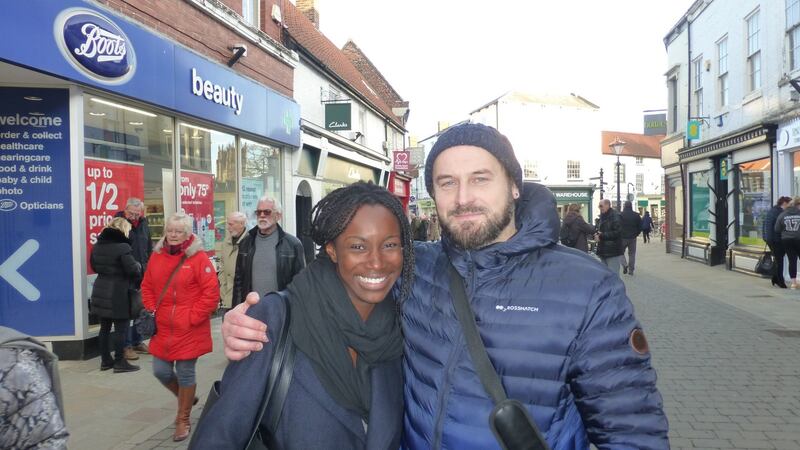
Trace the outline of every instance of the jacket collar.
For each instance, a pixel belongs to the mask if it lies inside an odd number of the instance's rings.
[[[306,391],[327,411],[352,433],[360,439],[365,442],[365,448],[389,448],[392,441],[401,431],[403,408],[402,385],[403,385],[401,359],[375,365],[371,370],[372,393],[368,431],[366,435],[360,418],[357,414],[345,409],[333,400],[316,376],[310,360],[305,357],[298,357],[295,361],[295,365],[293,379],[302,384]]]
[[[478,269],[485,268],[498,268],[508,263],[510,259],[517,257],[523,257],[529,253],[557,242],[560,226],[559,219],[557,214],[555,197],[549,189],[537,183],[528,182],[523,184],[522,194],[518,200],[515,209],[515,222],[518,230],[509,240],[491,245],[480,249],[467,251],[457,248],[443,233],[442,242],[444,248],[453,264],[463,276],[467,270],[469,263],[473,262]]]
[[[187,258],[192,256],[199,251],[203,249],[203,243],[201,239],[197,235],[193,234],[194,239],[191,245],[187,248],[185,253]],[[157,242],[153,249],[153,252],[160,253],[165,244],[166,235]]]
[[[286,233],[284,231],[280,225],[281,224],[276,224],[276,231],[278,234],[278,241],[281,241],[284,237]],[[257,235],[259,230],[257,225],[256,225],[248,231],[248,234],[254,239]]]

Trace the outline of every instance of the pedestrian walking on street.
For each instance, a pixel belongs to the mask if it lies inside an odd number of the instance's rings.
[[[153,247],[151,234],[148,221],[145,215],[145,206],[141,199],[134,197],[127,198],[125,209],[117,213],[114,217],[124,217],[131,225],[131,230],[129,234],[130,243],[134,259],[140,263],[142,267],[142,273],[146,272],[148,263]],[[149,353],[149,348],[137,331],[135,327],[129,326],[127,335],[125,337],[125,358],[129,360],[139,360],[138,354],[145,354]],[[141,281],[141,277],[137,282],[137,287]]]
[[[428,241],[439,241],[441,238],[441,232],[440,225],[438,220],[438,216],[434,213],[430,217],[428,233]]]
[[[560,243],[583,251],[588,253],[588,237],[594,235],[596,231],[595,227],[587,223],[581,214],[581,205],[573,203],[568,206],[568,211],[561,226],[565,228],[566,243],[563,238]]]
[[[621,262],[624,274],[634,275],[637,243],[638,236],[641,232],[642,228],[642,219],[638,212],[633,211],[631,201],[625,201],[621,215],[621,231],[623,252],[621,256]],[[628,256],[626,260],[625,252],[626,248]]]
[[[791,204],[777,217],[774,229],[775,233],[780,235],[782,245],[786,253],[789,264],[789,274],[792,281],[790,287],[792,289],[798,289],[797,268],[798,256],[800,256],[800,197],[795,197]]]
[[[599,204],[599,208],[601,213],[598,221],[596,237],[597,243],[597,255],[605,265],[609,267],[614,274],[619,274],[620,260],[623,253],[623,248],[621,230],[621,215],[611,207],[611,203],[609,199],[602,199]]]
[[[125,356],[125,341],[132,316],[132,295],[138,295],[138,288],[142,275],[142,266],[133,256],[129,234],[132,226],[125,218],[115,217],[100,233],[90,255],[90,264],[97,276],[94,282],[91,297],[91,312],[100,318],[100,327],[98,342],[101,358],[100,371],[112,369],[114,373],[138,371],[139,367],[129,363]],[[114,357],[110,354],[110,341],[113,341]],[[115,330],[111,334],[112,324]]]
[[[190,430],[190,412],[195,400],[196,383],[195,368],[198,357],[212,351],[210,317],[217,308],[219,297],[219,285],[213,265],[204,251],[202,240],[192,233],[192,219],[184,213],[175,213],[165,222],[164,235],[156,245],[142,283],[142,295],[145,308],[156,313],[156,333],[151,339],[150,351],[153,356],[153,374],[164,386],[178,398],[178,404],[173,441],[181,441],[188,437]]]
[[[644,215],[642,218],[642,227],[643,241],[645,244],[650,242],[650,234],[654,228],[654,224],[649,212],[650,211],[645,211]]]
[[[285,292],[290,309],[290,316],[280,295],[272,292],[247,311],[248,315],[267,323],[270,342],[277,342],[282,328],[288,326],[296,351],[291,379],[276,429],[268,431],[270,448],[307,449],[358,449],[394,450],[400,447],[403,411],[402,338],[397,305],[409,293],[413,280],[413,242],[410,227],[400,203],[388,190],[371,183],[358,182],[331,192],[315,206],[311,232],[314,242],[322,248],[319,257],[294,279]],[[275,347],[269,344],[266,349],[242,361],[229,364],[222,378],[221,395],[199,423],[191,444],[192,449],[243,449],[247,443],[258,416],[267,386]],[[268,410],[259,424],[265,432],[270,414]],[[402,273],[403,278],[395,297],[391,290]]]
[[[219,254],[220,258],[220,270],[218,275],[220,284],[221,307],[226,311],[233,307],[232,302],[236,267],[236,263],[239,251],[239,246],[246,236],[247,217],[243,212],[237,211],[233,211],[227,217],[226,225],[227,237],[223,240],[221,250]]]
[[[764,240],[769,247],[774,262],[771,280],[772,285],[782,288],[787,288],[784,277],[784,257],[786,253],[781,237],[781,233],[776,232],[776,223],[778,218],[786,209],[791,204],[792,198],[785,196],[781,196],[778,200],[776,204],[769,210],[763,224],[762,234]]]
[[[405,416],[402,449],[448,448],[466,450],[508,447],[502,436],[525,434],[524,443],[533,445],[537,427],[551,449],[588,449],[590,444],[605,449],[668,450],[667,424],[646,339],[619,277],[590,256],[559,246],[559,221],[554,194],[538,183],[523,183],[522,169],[507,138],[489,126],[467,123],[450,128],[440,136],[428,155],[425,168],[426,187],[434,200],[442,228],[441,242],[415,244],[415,277],[409,297],[403,302]],[[265,324],[244,314],[245,304],[228,311],[222,327],[226,356],[236,361],[263,349]],[[604,202],[606,247],[619,246],[619,219],[611,217],[610,204]],[[498,405],[508,407],[506,396],[517,401],[534,419],[508,411],[513,425],[493,413]],[[247,295],[246,305],[258,303],[257,295]],[[500,431],[494,435],[490,424]]]
[[[305,252],[301,241],[296,237],[284,231],[279,223],[282,217],[282,209],[279,202],[273,198],[265,196],[258,200],[255,212],[257,223],[245,236],[239,244],[234,280],[232,299],[233,306],[241,303],[249,292],[254,291],[262,295],[271,292],[285,289],[292,280],[305,266]]]

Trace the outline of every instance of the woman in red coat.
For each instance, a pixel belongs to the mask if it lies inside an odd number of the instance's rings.
[[[153,356],[153,372],[157,379],[179,399],[173,440],[180,441],[188,437],[190,426],[189,418],[196,388],[195,367],[198,356],[212,352],[212,339],[210,325],[210,316],[217,308],[219,296],[219,286],[215,271],[203,248],[203,242],[192,232],[192,219],[184,213],[175,213],[165,223],[165,235],[156,245],[149,261],[141,287],[144,306],[155,313],[157,330],[150,342],[150,352]]]

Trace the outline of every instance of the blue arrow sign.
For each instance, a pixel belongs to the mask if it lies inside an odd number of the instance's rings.
[[[0,87],[0,168],[0,228],[2,235],[0,242],[0,325],[7,326],[35,336],[73,336],[75,332],[75,303],[73,274],[71,184],[69,120],[69,91],[65,89],[23,88]]]

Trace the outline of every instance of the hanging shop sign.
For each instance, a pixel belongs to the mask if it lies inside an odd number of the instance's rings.
[[[14,88],[0,87],[0,167],[0,228],[2,235],[0,242],[0,325],[14,328],[24,333],[41,336],[74,335],[73,262],[70,150],[69,93],[66,89]]]
[[[406,171],[410,169],[410,151],[393,151],[393,164],[394,170],[399,171]]]
[[[686,135],[688,140],[699,140],[701,136],[701,122],[697,120],[689,120],[687,124],[687,128]]]
[[[646,114],[644,117],[644,135],[648,136],[659,135],[667,135],[667,117],[666,113],[661,113],[659,114]]]
[[[347,130],[351,129],[351,103],[327,103],[325,106],[325,129],[333,131]]]

